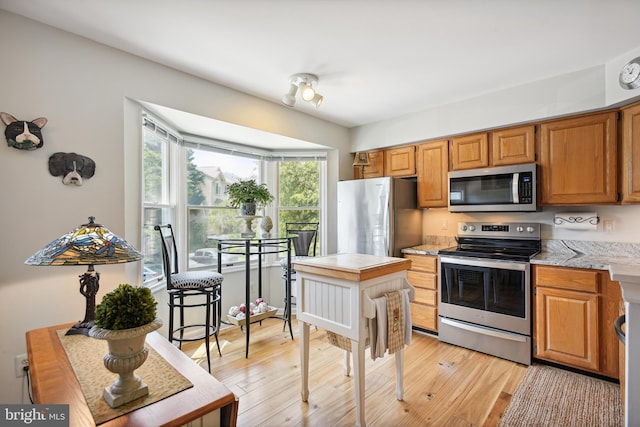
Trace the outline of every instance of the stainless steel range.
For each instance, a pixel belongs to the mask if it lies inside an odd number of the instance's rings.
[[[439,298],[438,309],[439,340],[486,353],[527,365],[531,364],[531,278],[530,259],[540,251],[540,223],[501,223],[468,222],[458,224],[457,246],[439,251]]]

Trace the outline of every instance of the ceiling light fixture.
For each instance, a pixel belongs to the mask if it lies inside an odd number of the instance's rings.
[[[282,103],[290,107],[294,106],[296,101],[295,97],[299,89],[301,98],[305,101],[313,104],[317,108],[320,106],[323,100],[323,96],[317,93],[312,84],[317,84],[318,78],[316,75],[307,73],[298,73],[290,76],[289,81],[290,85],[288,93],[281,98]]]

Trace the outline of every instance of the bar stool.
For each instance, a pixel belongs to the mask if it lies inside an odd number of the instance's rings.
[[[287,222],[285,227],[287,235],[297,235],[297,238],[293,239],[294,251],[295,255],[291,257],[291,261],[294,261],[316,256],[316,245],[318,233],[319,222]],[[287,277],[290,270],[291,273],[291,283],[295,282],[296,278],[296,271],[290,268],[286,258],[281,261],[281,267],[283,271],[283,279],[287,287]],[[288,306],[285,298],[284,318],[288,319],[291,314],[292,308]],[[295,302],[292,297],[291,305],[294,306]],[[286,319],[285,324],[286,327]]]
[[[174,235],[171,224],[165,225],[155,225],[154,230],[158,231],[162,245],[163,265],[166,278],[168,296],[169,316],[169,342],[177,341],[180,350],[183,342],[192,342],[204,339],[206,347],[208,370],[211,374],[210,347],[210,337],[214,335],[219,355],[221,356],[221,352],[218,337],[221,315],[221,287],[223,280],[223,275],[217,272],[207,271],[196,271],[178,272],[178,258]],[[204,323],[185,324],[185,309],[198,308],[205,308],[205,316]],[[196,337],[184,338],[184,331],[196,328],[204,328],[203,333]],[[174,313],[177,308],[179,315],[179,325],[174,328]]]

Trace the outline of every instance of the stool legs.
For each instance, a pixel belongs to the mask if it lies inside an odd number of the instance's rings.
[[[209,373],[211,373],[210,348],[210,338],[213,334],[215,338],[217,349],[221,357],[221,351],[218,336],[220,323],[221,307],[220,286],[203,289],[173,289],[169,291],[169,297],[168,301],[169,309],[169,342],[177,341],[180,350],[183,342],[198,341],[204,339],[205,343],[207,358],[207,365]],[[205,307],[205,319],[204,323],[185,325],[185,308]],[[186,328],[204,327],[204,333],[200,336],[192,338],[184,338],[184,332]],[[205,302],[186,303],[185,299],[189,297],[202,297],[204,296]],[[174,317],[176,307],[179,311],[179,325],[174,328]],[[175,337],[177,333],[180,337]]]

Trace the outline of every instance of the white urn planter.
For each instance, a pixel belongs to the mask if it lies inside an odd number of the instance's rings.
[[[103,397],[110,407],[114,408],[149,394],[147,385],[133,372],[146,362],[148,355],[148,350],[145,346],[146,335],[162,326],[162,319],[156,318],[155,320],[147,324],[134,328],[118,330],[105,329],[95,326],[89,331],[89,335],[94,338],[108,341],[108,352],[103,359],[105,367],[110,371],[119,375],[117,379],[111,386],[104,388]]]

